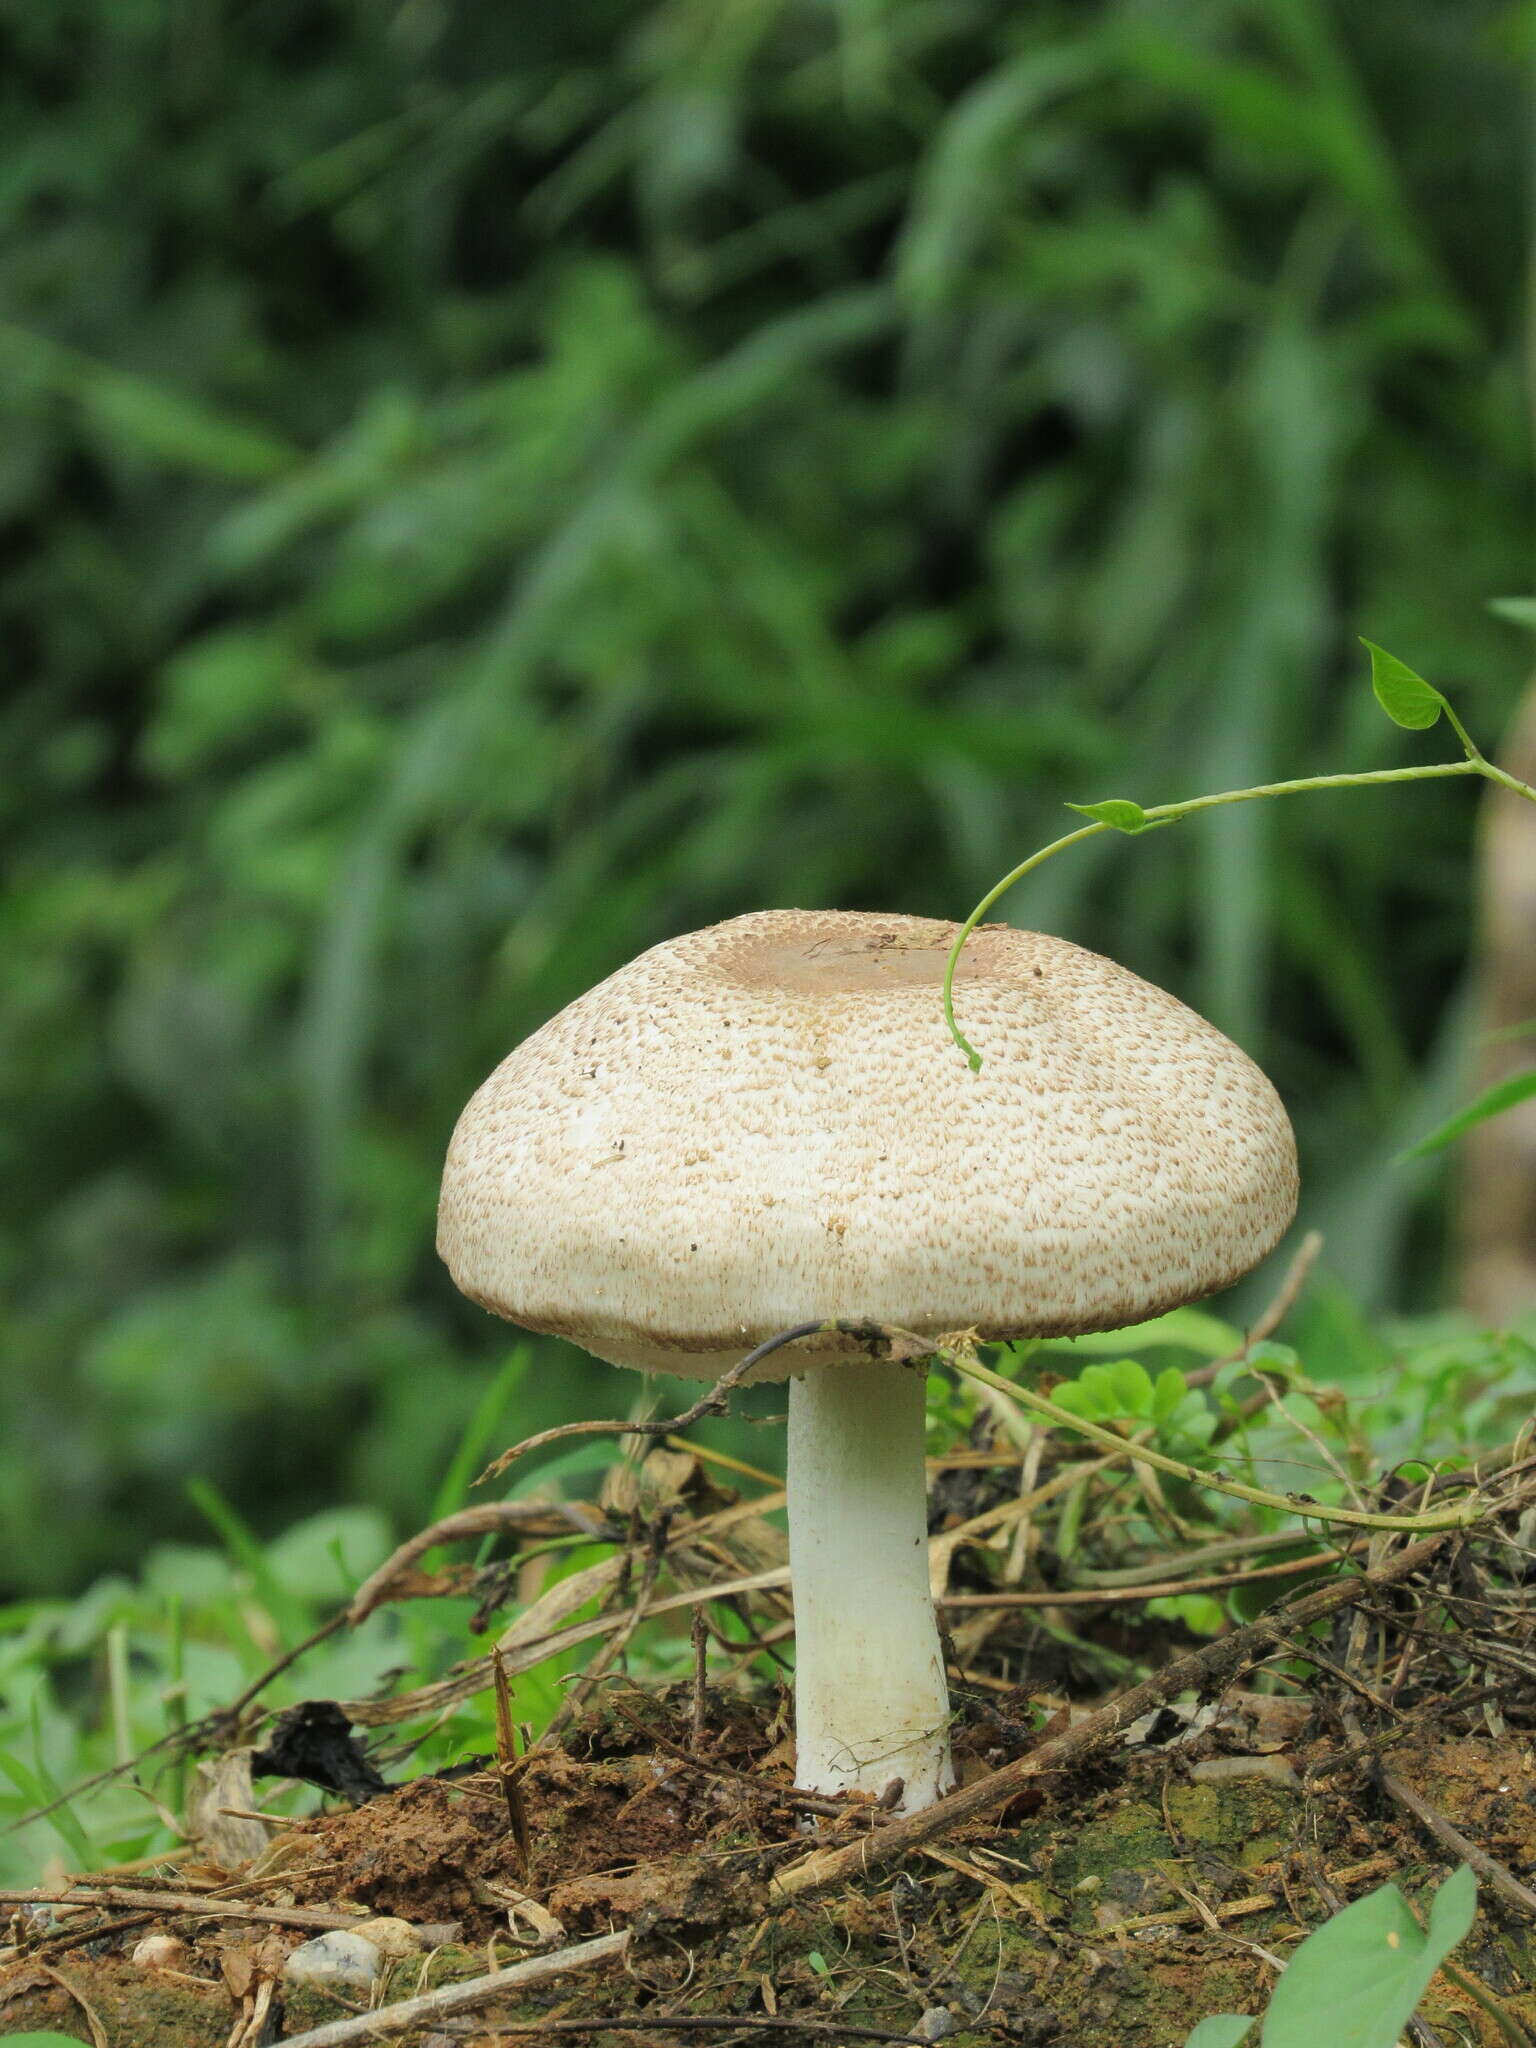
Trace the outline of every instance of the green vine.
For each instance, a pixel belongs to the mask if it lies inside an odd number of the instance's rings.
[[[1280,1494],[1205,1470],[1130,1440],[1081,1416],[1016,1381],[995,1372],[950,1347],[933,1346],[933,1355],[959,1373],[1011,1399],[1052,1425],[1063,1427],[1109,1450],[1204,1489],[1308,1520],[1360,1529],[1421,1534],[1474,1525],[1483,1513],[1474,1495],[1469,1495],[1446,1508],[1417,1514],[1381,1513],[1326,1505],[1302,1494]]]
[[[982,1057],[961,1030],[954,1008],[954,980],[962,949],[973,931],[1006,892],[1049,859],[1105,830],[1133,836],[1223,806],[1326,789],[1365,787],[1472,775],[1506,788],[1536,804],[1536,789],[1508,774],[1481,752],[1442,693],[1393,655],[1366,640],[1371,659],[1372,686],[1380,706],[1397,725],[1412,730],[1428,730],[1444,715],[1462,744],[1465,758],[1459,761],[1286,780],[1146,807],[1122,798],[1068,807],[1091,821],[1033,853],[997,882],[980,900],[963,923],[948,955],[943,987],[944,1012],[949,1031],[974,1072],[981,1070]]]

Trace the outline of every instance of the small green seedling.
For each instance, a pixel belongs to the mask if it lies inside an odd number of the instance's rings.
[[[1438,1969],[1471,1928],[1476,1911],[1476,1883],[1471,1869],[1464,1864],[1442,1884],[1432,1903],[1427,1929],[1422,1927],[1399,1890],[1390,1883],[1359,1900],[1320,1926],[1301,1944],[1280,1979],[1262,2024],[1259,2048],[1313,2048],[1324,2037],[1332,2048],[1394,2048]],[[1223,2014],[1204,2020],[1188,2037],[1184,2048],[1238,2048],[1256,2022],[1249,2016]]]

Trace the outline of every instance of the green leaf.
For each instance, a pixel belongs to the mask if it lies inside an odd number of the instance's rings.
[[[1137,1418],[1151,1415],[1153,1404],[1153,1383],[1145,1367],[1135,1360],[1127,1358],[1117,1361],[1106,1368],[1114,1387],[1120,1413]]]
[[[1247,1347],[1241,1363],[1250,1371],[1262,1370],[1290,1379],[1301,1377],[1302,1371],[1300,1357],[1294,1348],[1265,1338]]]
[[[1476,1908],[1476,1885],[1471,1871],[1465,1864],[1443,1883],[1434,1901],[1427,1932],[1422,1930],[1399,1890],[1385,1885],[1323,1924],[1302,1943],[1276,1987],[1263,2025],[1262,2048],[1317,2048],[1320,2014],[1326,2014],[1328,2048],[1393,2048],[1442,1961],[1470,1929]]]
[[[818,1951],[809,1951],[806,1957],[807,1963],[816,1974],[825,1978],[830,1977],[831,1971],[824,1955]]]
[[[1517,625],[1536,630],[1536,597],[1514,597],[1491,599],[1488,608],[1497,616]]]
[[[1109,1417],[1119,1414],[1119,1398],[1113,1374],[1107,1366],[1094,1364],[1084,1368],[1079,1377],[1078,1385],[1086,1398],[1093,1404],[1089,1412],[1097,1417]]]
[[[1241,1347],[1244,1338],[1241,1329],[1197,1308],[1183,1307],[1118,1331],[1093,1333],[1076,1338],[1042,1341],[1041,1351],[1057,1351],[1083,1357],[1113,1358],[1148,1345],[1164,1345],[1184,1347],[1203,1357],[1215,1359]]]
[[[1254,2024],[1252,2017],[1230,2014],[1212,2015],[1200,2023],[1188,2036],[1183,2048],[1238,2048]]]
[[[1128,834],[1138,834],[1160,821],[1150,819],[1141,805],[1129,800],[1111,799],[1088,805],[1068,803],[1067,808],[1094,821]]]
[[[1440,1149],[1488,1119],[1536,1095],[1536,1068],[1494,1084],[1470,1104],[1400,1155],[1402,1161],[1414,1159]]]
[[[1156,1596],[1146,1602],[1146,1612],[1153,1617],[1179,1622],[1193,1633],[1208,1638],[1221,1634],[1225,1627],[1227,1618],[1222,1604],[1212,1596],[1201,1594]]]
[[[1447,707],[1442,694],[1400,660],[1363,636],[1362,643],[1370,653],[1372,687],[1378,702],[1390,718],[1401,727],[1412,730],[1424,730],[1433,727]]]
[[[282,472],[297,462],[297,451],[260,426],[221,411],[186,390],[153,381],[54,342],[51,338],[8,321],[0,323],[0,359],[13,376],[28,379],[76,404],[111,448],[132,447],[168,465],[210,475],[255,482]]]
[[[1152,1409],[1152,1420],[1161,1425],[1175,1412],[1188,1390],[1185,1376],[1177,1367],[1167,1366],[1160,1372],[1154,1385]]]
[[[1431,1908],[1427,1945],[1434,1953],[1434,1965],[1436,1969],[1470,1931],[1476,1915],[1477,1889],[1475,1876],[1470,1866],[1463,1864],[1443,1882],[1436,1895]]]
[[[389,1525],[376,1509],[360,1507],[334,1507],[307,1518],[268,1542],[265,1553],[266,1566],[287,1594],[304,1601],[323,1602],[349,1598],[360,1582],[391,1550]]]
[[[1216,1429],[1217,1417],[1199,1391],[1191,1389],[1183,1397],[1166,1422],[1166,1432],[1169,1437],[1186,1439],[1186,1443],[1204,1445]]]
[[[75,1868],[86,1870],[92,1867],[96,1854],[70,1803],[55,1804],[60,1795],[60,1786],[38,1759],[36,1771],[29,1770],[14,1753],[0,1750],[0,1770],[32,1808],[55,1806],[47,1817],[48,1824],[64,1843]],[[40,1742],[34,1706],[33,1741],[35,1751]]]
[[[484,1463],[493,1435],[508,1400],[526,1374],[533,1357],[531,1346],[521,1343],[512,1348],[495,1379],[489,1384],[459,1441],[435,1497],[429,1520],[434,1522],[457,1510],[467,1499],[478,1468]]]

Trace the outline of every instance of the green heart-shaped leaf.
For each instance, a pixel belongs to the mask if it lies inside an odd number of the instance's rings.
[[[1317,2048],[1320,2015],[1326,2014],[1328,2048],[1394,2048],[1441,1962],[1470,1929],[1476,1908],[1476,1884],[1471,1871],[1465,1864],[1445,1880],[1435,1898],[1427,1931],[1422,1930],[1399,1890],[1389,1884],[1359,1900],[1315,1930],[1295,1954],[1276,1987],[1263,2025],[1262,2048]]]
[[[1238,2048],[1255,2022],[1248,2016],[1222,2014],[1212,2016],[1201,2022],[1186,2039],[1185,2048]]]
[[[1361,638],[1370,655],[1373,691],[1381,707],[1398,726],[1412,730],[1423,730],[1434,726],[1446,709],[1446,701],[1439,691],[1399,659],[1368,639]]]

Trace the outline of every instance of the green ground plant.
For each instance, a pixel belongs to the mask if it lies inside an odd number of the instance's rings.
[[[1478,1901],[1474,1873],[1464,1864],[1439,1888],[1430,1907],[1427,1926],[1423,1926],[1396,1887],[1389,1884],[1353,1903],[1307,1937],[1287,1964],[1260,2027],[1260,2048],[1314,2048],[1324,2023],[1331,2048],[1394,2048],[1435,1974],[1472,1927]],[[1184,2048],[1240,2048],[1256,2023],[1248,2016],[1218,2015],[1201,2022],[1189,2035]]]

